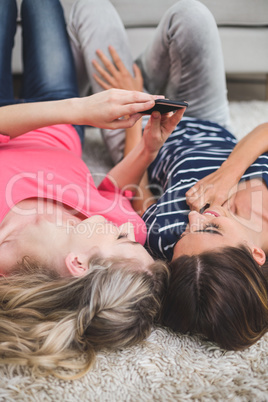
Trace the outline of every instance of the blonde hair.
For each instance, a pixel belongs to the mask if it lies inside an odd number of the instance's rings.
[[[51,373],[60,378],[69,379],[79,378],[89,370],[94,362],[96,351],[102,348],[117,348],[132,345],[143,340],[150,334],[152,325],[160,309],[160,303],[167,280],[168,272],[166,265],[161,261],[153,263],[149,271],[143,271],[139,268],[138,261],[130,259],[125,260],[93,258],[88,272],[85,276],[77,278],[69,277],[58,277],[50,270],[41,268],[24,257],[22,263],[23,267],[9,277],[0,277],[0,364],[10,363],[31,366],[35,373],[45,375]],[[78,374],[69,376],[58,369],[73,369],[78,370]]]

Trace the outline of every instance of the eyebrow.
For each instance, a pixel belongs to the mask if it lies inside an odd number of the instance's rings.
[[[120,244],[129,244],[136,245],[140,245],[140,243],[135,241],[128,240],[128,241],[121,242]]]

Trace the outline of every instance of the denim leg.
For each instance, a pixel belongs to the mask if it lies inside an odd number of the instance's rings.
[[[16,25],[17,11],[16,0],[0,0],[0,106],[9,104],[14,103],[13,85],[11,67],[11,60],[12,50],[14,43],[14,37],[16,30]]]
[[[62,8],[58,0],[23,0],[21,11],[23,35],[23,52],[24,72],[22,92],[21,96],[26,101],[42,101],[55,100],[74,97],[78,97],[78,90],[74,63],[67,32]],[[82,141],[83,139],[83,128],[75,126]]]
[[[223,56],[218,30],[214,18],[210,12],[201,2],[194,0],[180,0],[165,13],[158,26],[154,38],[147,48],[137,61],[143,73],[145,87],[149,92],[163,94],[170,99],[187,100],[190,105],[185,114],[192,117],[211,120],[228,127],[230,123]]]
[[[43,100],[63,99],[64,98],[77,96],[77,88],[74,64],[66,30],[65,25],[62,8],[58,0],[23,0],[21,13],[22,17],[23,39],[23,51],[24,75],[22,97],[26,99]]]
[[[77,70],[80,91],[84,96],[88,91],[90,87],[92,93],[103,91],[102,87],[94,80],[93,75],[96,71],[92,64],[92,60],[96,58],[96,50],[100,49],[111,59],[108,49],[108,45],[113,45],[127,68],[132,72],[133,60],[131,54],[127,36],[122,22],[115,8],[109,0],[77,0],[73,6],[68,23],[68,30]],[[125,136],[125,130],[121,129],[113,130],[103,129],[101,132],[105,143],[114,162],[116,163],[121,159],[123,155]]]

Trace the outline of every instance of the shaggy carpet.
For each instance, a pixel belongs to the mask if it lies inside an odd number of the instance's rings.
[[[143,344],[115,352],[107,351],[100,352],[97,357],[96,362],[92,370],[80,380],[70,381],[59,380],[54,377],[40,378],[33,377],[30,370],[18,367],[4,366],[0,367],[0,401],[93,401],[99,402],[110,401],[236,401],[268,401],[268,334],[253,346],[242,352],[226,352],[211,343],[202,341],[195,337],[177,335],[172,332],[158,326]],[[233,132],[240,138],[258,124],[268,120],[268,102],[254,101],[250,102],[234,102],[230,103]],[[98,174],[103,174],[109,167],[111,163],[105,152],[99,133],[95,130],[90,129],[87,133],[84,157],[89,166]]]

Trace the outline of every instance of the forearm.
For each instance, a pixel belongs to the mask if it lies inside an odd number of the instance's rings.
[[[79,124],[77,115],[75,111],[78,105],[77,104],[79,100],[76,98],[68,99],[58,101],[54,101],[31,103],[27,103],[0,107],[0,133],[11,137],[12,138],[16,137],[30,131],[43,127],[58,124],[70,123]]]
[[[137,213],[141,216],[150,205],[156,202],[156,201],[150,189],[147,171],[146,170],[136,188],[135,195],[131,202],[134,209]],[[140,119],[133,127],[126,129],[126,137],[124,154],[125,156],[140,142],[142,135],[142,122]]]
[[[126,188],[135,192],[146,170],[155,157],[156,156],[146,151],[142,139],[124,158],[121,162],[120,162],[109,172],[109,176],[114,180],[117,186],[121,189]]]
[[[253,130],[249,134],[239,141],[230,155],[221,167],[225,168],[232,169],[235,176],[241,177],[247,168],[262,154],[268,151],[268,123],[265,123],[258,126]]]
[[[134,126],[127,129],[126,130],[125,142],[124,155],[125,156],[140,142],[142,135],[142,119],[140,119],[133,125]]]
[[[150,189],[150,188],[147,171],[143,176],[140,183],[139,187],[136,192],[136,193],[131,202],[134,209],[141,217],[145,211],[146,211],[148,207],[156,202],[156,200]]]

